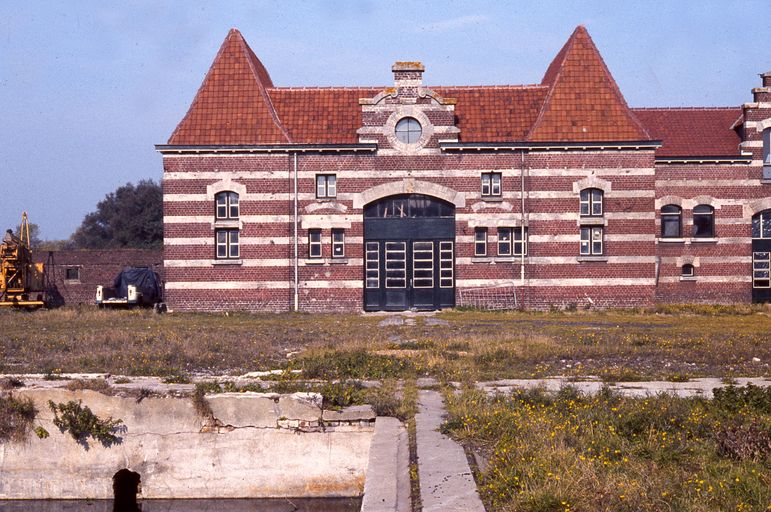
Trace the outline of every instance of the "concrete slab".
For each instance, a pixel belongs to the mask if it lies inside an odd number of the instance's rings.
[[[438,431],[446,413],[441,395],[437,391],[419,390],[419,412],[416,416],[417,451],[422,507],[423,512],[484,512],[484,507],[478,495],[475,482],[462,447]]]
[[[370,449],[364,488],[361,512],[407,512],[411,510],[409,467],[409,448],[407,432],[403,425],[396,418],[386,417],[378,417],[375,424],[375,431]]]
[[[609,388],[627,396],[649,396],[661,393],[667,393],[683,397],[699,396],[710,399],[713,397],[712,389],[725,387],[730,385],[719,378],[696,378],[683,382],[654,381],[604,383],[595,379],[578,381],[564,377],[556,377],[541,379],[511,379],[483,382],[478,382],[475,387],[489,393],[510,393],[514,388],[527,389],[542,387],[548,391],[557,391],[563,387],[571,386],[587,394],[593,394],[599,392],[606,384]],[[771,380],[761,378],[735,378],[733,384],[738,387],[744,386],[749,383],[761,387],[771,386]],[[460,387],[459,382],[456,387]]]

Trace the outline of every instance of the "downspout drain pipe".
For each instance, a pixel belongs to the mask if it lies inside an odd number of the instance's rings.
[[[298,239],[298,225],[299,221],[298,206],[298,156],[296,152],[293,153],[293,247],[294,253],[293,270],[293,312],[299,312],[299,262]]]

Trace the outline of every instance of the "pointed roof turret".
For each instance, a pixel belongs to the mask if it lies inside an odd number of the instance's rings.
[[[188,111],[167,142],[174,145],[218,145],[287,143],[291,141],[277,114],[267,90],[274,87],[269,74],[237,29],[230,29]]]
[[[548,68],[541,83],[549,87],[549,91],[538,116],[527,137],[530,141],[601,141],[646,140],[650,138],[645,129],[630,110],[585,27],[578,26]]]

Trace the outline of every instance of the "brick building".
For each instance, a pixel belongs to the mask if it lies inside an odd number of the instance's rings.
[[[163,280],[163,253],[158,250],[124,249],[113,249],[109,250],[81,250],[35,251],[35,259],[47,265],[48,290],[52,306],[71,305],[94,305],[96,296],[96,286],[101,285],[111,287],[116,276],[126,267],[149,267],[156,271]]]
[[[540,85],[424,87],[424,67],[416,61],[393,64],[393,87],[279,88],[237,30],[230,30],[190,108],[165,145],[156,146],[163,156],[166,299],[177,310],[371,310],[434,309],[466,304],[533,308],[647,306],[657,302],[745,302],[769,300],[769,252],[771,248],[771,73],[761,74],[762,86],[752,91],[752,101],[735,108],[629,108],[585,28],[578,27],[547,69]]]

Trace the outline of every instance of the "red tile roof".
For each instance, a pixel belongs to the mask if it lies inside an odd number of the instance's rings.
[[[480,86],[458,87],[429,87],[442,96],[456,99],[456,125],[460,130],[460,139],[464,142],[503,142],[524,140],[539,112],[549,88],[538,85],[528,86]]]
[[[540,113],[528,136],[528,140],[537,141],[606,141],[645,140],[649,138],[644,128],[630,111],[615,82],[587,31],[583,26],[578,26],[549,67],[542,81],[550,89]]]
[[[741,109],[629,109],[617,86],[585,28],[579,26],[549,66],[540,85],[429,87],[440,95],[456,99],[455,115],[461,142],[570,141],[615,141],[661,139],[665,144],[656,153],[660,156],[728,156],[738,154],[739,135],[729,127],[741,114]],[[173,145],[246,145],[291,143],[306,144],[345,144],[358,142],[357,129],[363,125],[359,98],[372,98],[386,88],[382,87],[275,88],[267,71],[236,29],[232,29],[223,43],[190,108],[168,141]]]
[[[268,73],[236,29],[230,29],[190,108],[169,139],[169,144],[188,145],[220,145],[257,143],[269,144],[290,142],[288,135],[281,125],[265,89],[273,86]]]
[[[656,156],[736,156],[740,154],[739,145],[741,141],[739,133],[731,127],[742,114],[742,108],[656,108],[632,109],[636,116],[646,127],[652,139],[663,140],[663,145],[656,152]]]
[[[373,97],[384,89],[382,88],[274,88],[268,90],[279,116],[287,130],[293,143],[322,144],[351,144],[359,142],[356,130],[362,126],[361,108],[358,102],[359,98]]]

